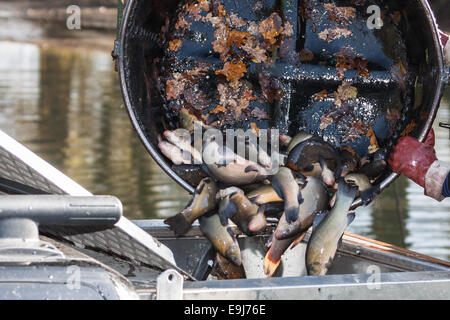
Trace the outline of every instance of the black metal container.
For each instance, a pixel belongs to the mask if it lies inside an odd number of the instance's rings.
[[[174,169],[170,161],[161,154],[158,148],[158,137],[164,130],[162,123],[167,120],[165,100],[160,94],[161,85],[158,81],[158,71],[148,62],[164,58],[165,51],[161,48],[164,44],[159,36],[161,29],[166,23],[166,17],[175,17],[180,1],[128,0],[124,13],[121,29],[121,35],[116,47],[122,92],[131,121],[145,148],[166,173],[188,191],[192,193],[198,180],[197,172],[182,175]],[[381,132],[381,146],[389,148],[395,145],[396,141],[409,125],[413,129],[410,134],[423,141],[432,127],[440,102],[446,77],[438,30],[433,14],[426,0],[414,0],[386,1],[372,1],[366,5],[364,1],[359,1],[360,10],[374,3],[381,7],[386,17],[399,13],[402,18],[402,27],[395,31],[399,41],[403,41],[399,55],[404,55],[414,73],[409,99],[402,100],[401,118],[396,124],[395,133]],[[368,30],[355,35],[355,39],[351,45],[360,49],[374,55],[373,60],[377,60],[376,50],[380,50],[380,55],[389,55],[393,66],[396,59],[397,52],[389,52],[392,38],[383,26],[380,30]],[[355,76],[356,82],[367,93],[366,102],[379,106],[385,112],[387,108],[385,94],[371,95],[371,92],[376,92],[384,83],[389,93],[399,85],[388,75],[383,78],[383,73],[374,74],[369,80]],[[286,130],[288,134],[295,134],[295,128],[305,128],[312,133],[324,136],[333,137],[333,131],[323,132],[317,129],[317,123],[311,122],[304,124],[297,114],[307,115],[310,106],[302,99],[295,101],[295,105],[306,104],[288,115]],[[338,83],[331,66],[332,73],[304,73],[305,88],[311,86],[318,89],[322,86],[326,88],[336,88]],[[318,27],[308,22],[303,22],[302,33],[298,35],[298,46],[305,46],[314,32],[310,29]],[[382,192],[399,176],[386,168],[386,172],[375,182]],[[360,24],[371,16],[363,12],[357,16]],[[243,7],[243,12],[248,9],[244,8],[248,2],[228,1]],[[356,1],[336,1],[337,5],[348,5]],[[362,205],[361,199],[356,199],[353,207]],[[317,39],[308,43],[312,47],[317,47]],[[369,43],[369,39],[376,39],[377,45]],[[377,62],[369,60],[369,64]],[[234,12],[239,12],[237,6]],[[315,3],[323,4],[320,0]]]

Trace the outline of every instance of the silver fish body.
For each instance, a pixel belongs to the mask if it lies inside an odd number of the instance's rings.
[[[285,214],[287,222],[290,223],[298,219],[298,213],[300,202],[302,201],[302,197],[300,192],[300,188],[295,179],[294,175],[290,169],[285,167],[281,167],[276,175],[272,176],[272,185],[277,194],[284,200],[285,206]]]
[[[300,206],[298,212],[298,218],[296,221],[289,224],[284,222],[286,219],[285,215],[282,216],[275,232],[275,237],[280,240],[287,239],[296,236],[300,233],[305,231],[311,227],[314,220],[315,214],[327,208],[329,198],[327,189],[323,183],[318,179],[308,176],[306,186],[301,190],[304,201]]]
[[[228,226],[223,226],[221,222],[218,214],[214,214],[210,215],[206,215],[199,218],[200,228],[201,230],[216,250],[223,256],[236,265],[239,266],[242,264],[241,252],[236,238]]]
[[[234,153],[233,151],[226,147],[220,146],[217,142],[213,141],[205,144],[203,152],[203,160],[210,174],[216,179],[221,182],[236,186],[249,184],[261,181],[267,178],[269,174],[266,169],[261,166],[257,163],[252,162]]]
[[[322,222],[315,222],[312,234],[309,240],[306,252],[306,264],[309,275],[325,275],[331,265],[337,251],[339,242],[343,235],[347,227],[352,216],[348,212],[356,196],[357,188],[348,186],[345,182],[341,181],[338,188],[336,201],[335,205],[328,214],[324,215]]]
[[[194,221],[201,216],[210,212],[216,209],[218,202],[216,195],[219,190],[215,182],[210,178],[204,178],[199,184],[195,190],[192,200],[188,204],[181,212],[174,216],[163,221],[175,232],[176,236],[180,236],[186,233],[189,229]]]

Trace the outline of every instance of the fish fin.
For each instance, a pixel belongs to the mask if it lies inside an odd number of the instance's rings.
[[[329,212],[326,210],[320,212],[315,215],[313,225],[313,229],[316,229],[322,222],[328,214]]]
[[[297,206],[295,207],[285,208],[285,217],[288,224],[290,224],[298,220],[299,207]]]
[[[277,261],[273,261],[270,259],[270,255],[271,251],[269,250],[266,254],[265,258],[264,259],[263,266],[264,272],[268,277],[272,277],[275,273],[279,266],[281,261],[281,259]]]
[[[347,215],[347,226],[348,226],[354,221],[355,217],[355,213],[353,212],[349,212]]]
[[[303,233],[300,236],[295,239],[290,249],[292,250],[293,249],[299,244],[302,242],[305,237],[307,233],[307,231]]]
[[[178,214],[172,217],[165,220],[164,223],[168,225],[169,225],[170,229],[174,231],[175,235],[178,237],[183,235],[190,229],[191,225],[181,213],[178,213]]]
[[[298,196],[298,200],[300,206],[304,201],[304,199],[301,192],[299,191]]]
[[[227,198],[222,199],[222,203],[228,202],[227,203],[226,205],[221,204],[219,207],[219,212],[218,212],[221,224],[224,226],[228,226],[228,220],[233,218],[234,216],[237,212],[237,208],[235,204],[233,202],[229,201],[229,196],[225,197]]]
[[[253,172],[258,172],[260,171],[257,165],[249,165],[249,166],[245,168],[244,172],[246,173]]]
[[[230,227],[227,227],[226,230],[230,236],[231,236],[234,241],[237,241],[236,235],[235,235]]]
[[[338,241],[338,247],[337,245],[338,248],[342,246],[343,240],[343,234]]]
[[[205,181],[202,181],[197,187],[195,190],[194,195],[194,196],[197,195],[201,194],[203,191],[206,185],[206,183],[208,183],[207,181],[205,184]]]

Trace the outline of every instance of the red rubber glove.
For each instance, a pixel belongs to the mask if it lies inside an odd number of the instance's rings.
[[[444,62],[448,67],[450,64],[450,42],[449,40],[450,36],[446,34],[441,31],[439,31],[440,38],[442,47],[443,48],[444,58]]]
[[[400,174],[404,175],[419,185],[425,188],[425,178],[429,168],[437,159],[434,147],[435,143],[435,138],[434,131],[432,128],[425,142],[421,143],[416,139],[410,136],[403,137],[399,139],[398,143],[394,149],[388,162],[394,172]]]

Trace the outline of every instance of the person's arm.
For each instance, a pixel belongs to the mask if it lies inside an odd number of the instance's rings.
[[[404,175],[419,185],[423,187],[425,191],[425,195],[429,196],[441,202],[446,197],[450,196],[450,189],[448,185],[450,170],[450,164],[438,160],[434,149],[435,139],[433,128],[429,134],[425,142],[421,143],[416,139],[410,136],[403,137],[399,139],[398,143],[394,149],[388,162],[394,172]]]

